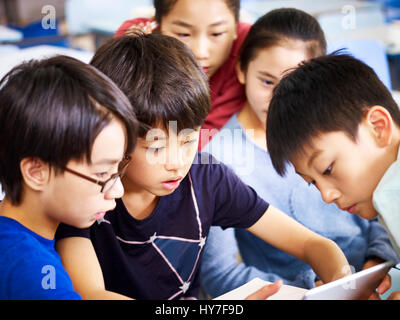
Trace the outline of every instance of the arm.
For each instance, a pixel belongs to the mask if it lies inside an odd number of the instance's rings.
[[[277,248],[286,252],[310,265],[324,283],[332,281],[340,278],[351,273],[347,260],[340,248],[331,240],[325,238],[313,232],[272,206],[269,206],[267,210],[261,218],[252,226],[248,230]]]
[[[295,281],[289,281],[276,274],[265,272],[253,266],[246,266],[246,264],[238,261],[239,251],[233,227],[223,230],[219,227],[212,227],[208,235],[206,245],[204,249],[201,271],[201,279],[202,285],[206,292],[213,297],[217,297],[242,285],[257,277],[266,281],[273,282],[279,280],[283,280],[285,284],[300,287],[304,287],[306,282],[314,283],[315,279],[315,275],[312,271],[304,273],[300,273]]]
[[[112,300],[110,299],[122,300],[131,298],[106,290],[105,287],[102,271],[92,244],[89,239],[81,237],[70,237],[61,239],[56,242],[56,249],[60,255],[63,265],[70,276],[75,290],[86,300],[94,299],[98,300],[103,299]]]

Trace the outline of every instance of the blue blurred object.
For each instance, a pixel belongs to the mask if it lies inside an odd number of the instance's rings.
[[[344,48],[345,52],[350,54],[356,58],[362,61],[374,69],[379,78],[385,85],[389,90],[392,90],[392,86],[389,65],[384,45],[380,41],[372,39],[353,39],[351,40],[339,41],[331,43],[328,43],[328,48],[327,52],[330,53],[336,50]]]
[[[10,27],[22,33],[23,39],[15,44],[20,48],[25,48],[38,45],[50,45],[62,47],[69,47],[69,42],[67,37],[61,36],[60,37],[58,28],[59,24],[57,19],[55,28],[49,28],[45,29],[42,25],[42,20],[36,21],[24,27],[21,27],[10,25]]]
[[[391,22],[395,20],[400,20],[400,0],[369,0],[372,2],[376,2],[380,3],[383,7],[383,11],[385,12],[387,22]]]
[[[22,32],[24,38],[42,37],[45,36],[53,36],[58,35],[58,20],[56,20],[56,28],[52,29],[53,28],[44,29],[42,25],[42,21],[41,20],[39,21],[35,21],[24,27],[20,27],[12,25],[9,26],[12,27],[12,28],[21,32]]]

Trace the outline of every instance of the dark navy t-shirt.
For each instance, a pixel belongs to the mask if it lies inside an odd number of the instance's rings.
[[[182,181],[179,187],[171,194],[160,198],[155,209],[147,219],[139,220],[132,217],[127,210],[122,200],[117,200],[117,207],[112,211],[107,213],[103,219],[87,229],[78,229],[63,225],[58,228],[56,239],[75,236],[87,237],[91,239],[101,266],[104,278],[106,289],[137,299],[177,299],[197,297],[199,288],[199,270],[203,247],[211,225],[247,228],[253,225],[264,213],[268,207],[268,203],[258,197],[254,190],[242,182],[232,171],[222,164],[211,164],[211,160],[207,154],[199,154],[186,177]],[[201,164],[200,157],[204,161],[210,164]]]

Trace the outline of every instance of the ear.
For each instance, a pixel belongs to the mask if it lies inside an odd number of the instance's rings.
[[[49,180],[50,174],[49,165],[41,160],[37,158],[23,158],[20,163],[20,168],[23,179],[26,185],[32,189],[38,191],[42,190]]]
[[[243,85],[245,85],[245,74],[242,70],[240,66],[240,62],[238,60],[235,65],[236,73],[237,73],[238,81]]]
[[[370,129],[371,133],[375,139],[379,147],[385,147],[391,143],[393,132],[393,124],[391,116],[387,109],[381,106],[373,106],[368,109],[368,111],[364,117],[367,125]]]

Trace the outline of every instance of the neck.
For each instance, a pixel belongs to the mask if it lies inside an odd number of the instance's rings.
[[[146,218],[150,216],[156,207],[159,199],[159,197],[143,189],[139,190],[129,187],[129,183],[124,182],[124,187],[125,191],[122,200],[130,215],[136,219],[141,220]]]
[[[245,130],[254,130],[254,136],[250,138],[260,147],[267,150],[266,141],[266,129],[265,125],[261,122],[248,103],[247,101],[244,107],[239,113],[237,118],[239,122]]]
[[[0,208],[0,216],[4,216],[15,220],[21,224],[35,233],[46,239],[53,240],[56,231],[59,223],[48,218],[43,211],[39,209],[40,207],[37,202],[26,201],[26,196],[20,205],[13,205],[10,200],[6,197],[2,202]]]

